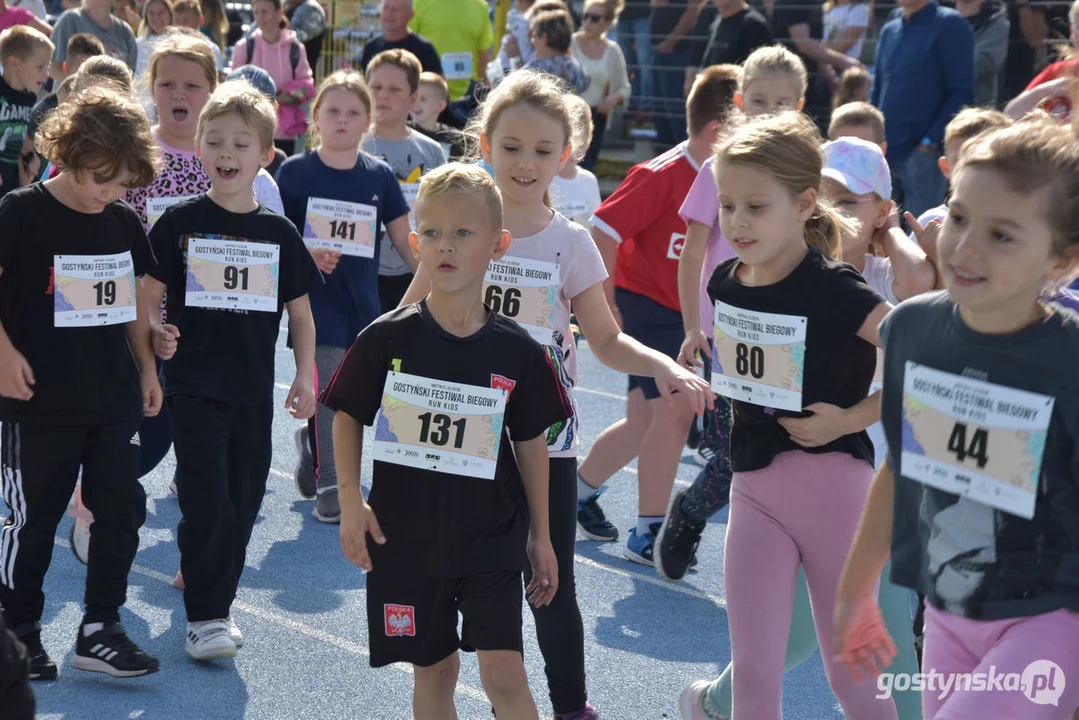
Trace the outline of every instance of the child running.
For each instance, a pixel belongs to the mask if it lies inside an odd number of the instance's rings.
[[[37,95],[48,78],[48,69],[54,46],[46,35],[27,25],[17,25],[0,32],[0,105],[3,109],[0,115],[0,197],[16,188],[35,182],[40,167],[34,148],[33,136],[28,132],[32,111],[37,101]]]
[[[570,402],[543,347],[516,323],[484,307],[482,289],[489,262],[500,260],[509,246],[498,188],[482,168],[454,163],[435,170],[422,180],[417,198],[417,229],[409,238],[417,257],[432,270],[430,293],[423,300],[383,316],[360,333],[322,398],[336,413],[333,425],[342,504],[341,546],[347,558],[367,571],[367,603],[372,667],[407,661],[414,667],[413,717],[421,720],[455,718],[454,695],[460,664],[458,649],[477,651],[482,684],[500,720],[539,720],[523,664],[521,568],[527,551],[532,571],[527,590],[532,606],[547,606],[559,590],[558,569],[549,531],[546,428],[571,416]],[[363,426],[377,423],[373,442],[374,470],[369,506],[360,493]],[[464,617],[461,637],[457,635],[458,612]]]
[[[139,427],[142,417],[157,415],[163,402],[150,342],[149,313],[136,280],[154,269],[154,258],[138,217],[120,200],[129,187],[148,183],[156,172],[157,157],[146,118],[137,104],[115,92],[94,88],[50,114],[38,132],[39,150],[62,171],[53,179],[11,192],[0,203],[0,384],[2,432],[0,490],[11,512],[0,532],[0,601],[7,624],[29,649],[32,679],[55,679],[59,672],[41,642],[42,585],[54,551],[54,535],[82,468],[84,504],[97,516],[90,533],[84,615],[79,628],[72,665],[79,669],[128,678],[158,671],[158,662],[131,642],[120,623],[119,609],[125,602],[129,575],[145,516],[146,495],[139,481]]]
[[[742,127],[717,147],[715,162],[721,226],[738,257],[719,264],[707,288],[715,307],[715,349],[712,353],[712,386],[732,400],[731,462],[733,471],[725,560],[733,665],[733,716],[766,719],[781,718],[783,666],[799,564],[804,568],[818,636],[830,637],[836,585],[871,480],[873,451],[865,428],[878,417],[878,395],[868,396],[876,358],[877,325],[891,308],[851,267],[832,261],[849,222],[819,198],[823,168],[817,126],[800,113],[789,112]],[[896,718],[893,700],[876,698],[874,686],[855,683],[826,656],[825,673],[847,717],[865,720]],[[692,685],[683,692],[683,717],[710,717],[699,701],[706,688]]]
[[[504,226],[514,239],[509,253],[489,266],[484,285],[485,304],[492,310],[516,320],[545,346],[567,391],[577,384],[578,359],[570,326],[571,305],[597,359],[615,370],[654,378],[663,395],[678,390],[699,413],[712,398],[704,383],[661,353],[655,352],[619,332],[603,292],[603,261],[587,231],[551,209],[545,200],[552,178],[572,154],[573,116],[557,79],[534,71],[523,70],[512,73],[488,96],[474,120],[472,134],[501,191],[505,213]],[[573,417],[552,424],[546,435],[550,465],[550,532],[558,563],[559,591],[550,605],[532,607],[555,716],[562,720],[594,720],[600,716],[587,702],[584,666],[584,635],[574,582],[574,550],[576,534],[578,424],[575,401]],[[417,302],[430,290],[429,269],[421,262],[403,303]]]
[[[1074,270],[1079,189],[1079,147],[1073,132],[1045,117],[980,135],[964,147],[953,174],[953,193],[938,241],[939,267],[947,290],[903,303],[881,326],[885,357],[882,417],[889,448],[887,463],[878,471],[838,590],[835,614],[834,657],[848,665],[854,677],[875,676],[876,682],[863,684],[888,692],[894,679],[885,669],[896,649],[880,621],[871,590],[891,553],[893,581],[926,595],[923,710],[926,720],[993,717],[1070,720],[1079,704],[1079,686],[1064,679],[1079,674],[1079,597],[1073,575],[1077,541],[1076,430],[1068,415],[1076,405],[1072,379],[1079,350],[1079,320],[1042,299]]]
[[[167,289],[167,325],[153,317],[155,353],[165,361],[164,374],[177,466],[177,490],[182,516],[177,533],[187,618],[186,651],[197,660],[234,656],[243,639],[230,614],[244,566],[247,546],[264,495],[271,458],[275,349],[283,310],[287,308],[297,374],[284,403],[291,415],[304,420],[314,414],[314,330],[307,293],[322,280],[294,225],[255,201],[253,186],[258,169],[272,158],[275,117],[272,103],[245,81],[233,81],[216,89],[200,113],[197,131],[199,158],[212,180],[210,191],[169,207],[151,230],[151,243],[159,264],[145,282],[149,306],[158,308]]]
[[[377,232],[382,226],[398,246],[407,242],[409,230],[409,208],[393,170],[386,163],[360,151],[360,144],[370,122],[372,103],[363,75],[353,71],[337,71],[320,84],[312,112],[315,148],[288,159],[277,172],[286,216],[303,231],[304,239],[324,275],[325,285],[313,288],[309,297],[316,330],[315,366],[318,389],[323,391],[358,334],[381,314],[378,273],[381,249]],[[339,522],[340,511],[332,432],[333,412],[320,404],[313,419],[295,432],[300,459],[295,479],[302,498],[316,497],[313,516],[322,522]]]

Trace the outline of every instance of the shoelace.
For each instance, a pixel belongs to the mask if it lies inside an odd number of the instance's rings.
[[[687,557],[691,556],[694,551],[698,541],[691,539],[693,526],[686,519],[677,519],[673,528],[674,531],[670,546],[672,551],[679,554]]]

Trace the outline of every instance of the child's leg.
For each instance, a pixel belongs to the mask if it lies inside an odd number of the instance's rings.
[[[311,443],[315,449],[314,454],[317,471],[317,487],[320,493],[337,487],[337,476],[333,448],[332,429],[334,412],[324,405],[317,403],[316,414],[309,426],[313,432]],[[315,353],[318,387],[320,394],[329,384],[346,353],[346,349],[325,345],[317,345]]]
[[[557,592],[551,604],[538,608],[530,605],[535,619],[537,637],[544,660],[551,702],[556,715],[570,714],[584,708],[587,702],[583,623],[576,596],[574,569],[577,499],[576,460],[572,458],[550,458],[549,504],[550,533],[558,565],[559,583]],[[525,584],[531,580],[531,567],[526,565]]]
[[[637,456],[642,440],[652,421],[651,407],[640,390],[631,388],[627,396],[625,418],[616,422],[601,432],[585,458],[581,460],[578,471],[587,484],[598,488]]]
[[[811,609],[809,594],[803,569],[799,566],[797,579],[794,588],[793,614],[787,641],[784,671],[791,670],[809,659],[818,650],[818,642]],[[733,675],[733,664],[731,662],[707,690],[705,700],[706,707],[713,715],[717,714],[729,718],[732,714],[731,682]]]
[[[439,662],[429,667],[413,666],[414,676],[413,709],[414,720],[457,720],[457,715],[454,700],[454,695],[460,668],[460,656],[455,652]]]
[[[771,476],[771,467],[754,472],[734,474],[732,487],[731,508],[726,537],[725,561],[728,613],[734,669],[733,686],[733,708],[739,717],[757,720],[781,720],[783,661],[792,610],[795,579],[799,560],[797,549],[779,515],[788,513],[788,502],[784,483]]]
[[[1067,679],[1079,677],[1079,614],[1063,610],[1029,617],[997,621],[980,621],[961,618],[927,606],[925,614],[926,638],[924,657],[927,673],[932,669],[942,672],[971,672],[985,680],[986,689],[976,689],[978,685],[961,678],[953,682],[953,689],[931,715],[927,708],[926,720],[964,720],[968,718],[1022,718],[1026,720],[1071,720],[1079,704],[1079,684]],[[974,665],[958,670],[937,667],[942,655],[949,652],[958,644],[960,652],[980,659]]]
[[[682,508],[689,517],[700,522],[706,521],[729,503],[732,472],[730,462],[730,438],[731,410],[730,405],[717,396],[714,410],[708,413],[704,441],[714,454],[707,466],[701,471],[691,487],[687,490],[682,500]]]
[[[795,535],[801,554],[811,598],[818,638],[833,638],[833,618],[838,582],[859,522],[873,472],[870,464],[843,453],[811,454],[791,451],[780,456],[792,488],[792,504],[797,510],[794,520],[797,531]],[[822,657],[829,682],[847,717],[868,720],[894,720],[897,711],[891,698],[879,699],[875,683],[855,681],[846,668],[836,662],[832,652],[823,652]]]
[[[6,523],[0,528],[0,602],[8,627],[19,636],[36,631],[44,608],[43,580],[51,562],[56,528],[64,514],[77,480],[87,429],[80,426],[44,425],[21,422],[4,422],[0,428],[0,487],[4,501],[11,511]]]
[[[892,584],[888,578],[890,571],[890,561],[885,566],[881,577],[878,598],[883,620],[897,648],[897,654],[892,663],[887,669],[888,673],[914,675],[919,669],[915,651],[911,620],[911,590]],[[892,691],[899,720],[921,720],[921,693],[912,689]]]
[[[145,521],[146,494],[139,480],[140,447],[131,443],[139,428],[137,421],[90,428],[83,456],[82,500],[95,517],[90,529],[90,536],[85,595],[86,613],[83,623],[119,622],[119,607],[125,603],[129,572],[139,545],[139,529]]]
[[[973,672],[980,662],[987,648],[992,646],[993,637],[975,637],[969,631],[966,637],[961,636],[950,621],[960,619],[942,614],[933,616],[937,622],[933,623],[932,642],[927,642],[924,647],[922,671],[927,679],[934,675],[941,677]],[[927,687],[921,692],[924,720],[935,720],[947,698],[939,684]],[[936,612],[933,608],[924,607],[925,629],[929,628],[931,615]],[[978,625],[971,625],[970,629],[977,629]]]
[[[669,404],[668,399],[661,397],[657,396],[648,399],[652,409],[652,421],[639,447],[638,475],[639,516],[661,518],[665,516],[680,458],[687,439],[690,425],[694,417],[694,412],[687,395],[682,394],[674,395]]]
[[[272,459],[272,430],[273,410],[271,406],[235,408],[228,441],[228,497],[236,518],[233,563],[233,573],[229,603],[230,607],[235,597],[246,558],[246,551],[265,493],[268,474]]]
[[[493,705],[495,716],[500,720],[538,720],[539,715],[528,685],[528,680],[523,661],[523,655],[515,651],[498,650],[486,651],[480,650],[478,656],[482,686]]]

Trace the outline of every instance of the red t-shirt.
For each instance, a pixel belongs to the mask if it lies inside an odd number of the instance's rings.
[[[699,166],[688,154],[686,144],[682,143],[652,160],[635,166],[613,194],[594,213],[592,224],[619,242],[614,286],[643,295],[676,312],[681,312],[678,291],[677,273],[679,260],[685,240],[686,224],[679,216],[679,210],[698,174]]]
[[[1069,59],[1050,64],[1029,83],[1026,89],[1028,91],[1046,83],[1054,81],[1067,76],[1077,74],[1077,60]],[[1072,108],[1071,99],[1066,96],[1056,96],[1043,99],[1037,106],[1064,123],[1070,119]]]

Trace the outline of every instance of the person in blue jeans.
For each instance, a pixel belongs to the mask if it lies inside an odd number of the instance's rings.
[[[650,34],[650,12],[647,0],[629,0],[619,17],[614,35],[624,55],[631,82],[631,93],[628,109],[643,112],[650,112],[653,108],[652,100],[655,94],[652,75],[653,58],[652,45]]]
[[[655,88],[655,105],[654,122],[658,143],[665,148],[673,147],[686,139],[685,101],[684,94],[685,69],[689,62],[688,53],[689,49],[685,37],[693,27],[699,3],[686,0],[668,0],[664,4],[652,6],[649,24],[653,57],[652,77]]]

